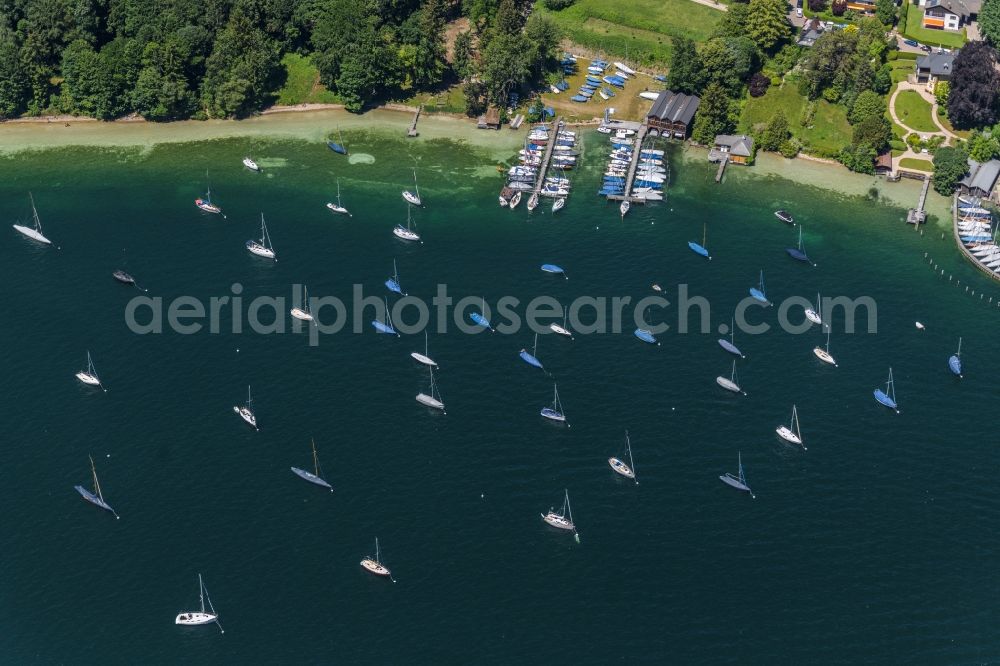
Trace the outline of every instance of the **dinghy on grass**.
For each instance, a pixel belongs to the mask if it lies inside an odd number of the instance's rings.
[[[313,459],[314,459],[314,472],[310,472],[296,467],[290,467],[291,471],[298,476],[308,482],[318,486],[326,488],[333,492],[332,486],[321,477],[321,470],[318,461],[318,457],[315,445],[314,439],[311,439]]]
[[[877,402],[893,410],[898,414],[899,412],[894,390],[894,383],[891,366],[888,379],[885,390],[878,388],[874,390],[874,396]]]
[[[738,456],[738,476],[734,476],[728,472],[719,477],[722,482],[741,491],[746,492],[755,500],[755,497],[747,481],[741,460],[741,451]]]

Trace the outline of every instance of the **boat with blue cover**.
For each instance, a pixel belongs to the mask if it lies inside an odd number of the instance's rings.
[[[667,82],[667,77],[664,75],[655,75],[654,78],[656,80],[665,83]]]
[[[568,279],[568,276],[566,276],[565,271],[559,266],[552,264],[543,264],[540,269],[544,272],[555,274],[559,274],[564,276],[564,278]]]
[[[92,492],[79,485],[73,487],[84,500],[96,506],[109,512],[118,519],[120,518],[113,508],[104,500],[97,476],[96,471],[92,457],[90,457],[92,472],[92,476],[94,491]]]
[[[407,295],[402,291],[399,279],[398,272],[395,259],[394,260],[394,275],[385,281],[385,285],[390,291],[403,296]]]
[[[572,100],[570,101],[579,102],[587,102],[588,98],[584,96],[578,94],[570,98]]]
[[[760,273],[759,286],[750,288],[749,293],[756,300],[765,304],[770,304],[769,300],[767,299],[764,285],[763,272],[761,269]]]
[[[542,363],[538,359],[536,355],[537,353],[537,348],[538,334],[535,332],[533,351],[530,353],[525,349],[520,350],[519,354],[520,358],[530,365],[544,370]]]
[[[958,349],[955,354],[950,357],[948,361],[949,368],[953,374],[960,378],[962,377],[962,364],[960,356],[961,352],[961,346],[962,338],[960,337],[958,345]]]
[[[394,328],[392,324],[390,311],[389,310],[386,299],[384,299],[385,309],[385,323],[376,319],[372,321],[372,325],[379,333],[390,334],[400,337],[400,335]]]
[[[708,250],[705,246],[707,234],[707,224],[703,226],[703,240],[701,245],[694,241],[689,241],[688,244],[689,248],[696,253],[711,260]]]
[[[634,336],[644,342],[650,344],[654,344],[659,345],[659,344],[652,332],[646,329],[641,328],[637,328],[634,332]]]
[[[739,348],[735,346],[734,341],[735,326],[733,317],[731,321],[730,335],[731,333],[730,341],[723,338],[718,339],[718,344],[726,351],[741,358],[745,358],[745,357]]]
[[[896,400],[894,388],[894,383],[891,366],[888,379],[885,390],[878,388],[874,390],[873,394],[877,402],[899,413],[898,406]]]
[[[340,144],[329,140],[327,143],[328,148],[332,151],[339,154],[347,155],[348,151],[343,141],[342,135],[338,128],[338,137],[340,140]]]
[[[482,299],[482,312],[474,312],[470,313],[469,317],[472,322],[494,332],[496,332],[491,325],[489,320],[485,315],[485,298]]]

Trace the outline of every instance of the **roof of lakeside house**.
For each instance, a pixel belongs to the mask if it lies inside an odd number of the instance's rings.
[[[1000,176],[1000,160],[995,159],[984,163],[980,163],[975,161],[970,158],[968,161],[969,165],[969,173],[960,183],[970,189],[979,189],[987,193],[991,192],[997,181]]]
[[[729,154],[740,156],[750,157],[753,149],[753,139],[745,135],[717,135],[714,142],[716,146],[729,146]]]
[[[966,17],[980,12],[982,4],[982,0],[927,0],[924,11],[935,8],[941,8],[954,14]]]
[[[667,90],[660,93],[647,114],[647,118],[655,118],[659,120],[677,123],[690,124],[700,104],[700,98],[696,96]]]
[[[812,19],[803,25],[799,38],[796,43],[801,46],[810,46],[825,32],[826,28],[824,24],[817,19]]]
[[[932,53],[920,56],[916,60],[916,66],[918,70],[929,70],[932,76],[939,77],[943,75],[950,76],[956,54],[952,53]]]
[[[875,162],[875,168],[882,168],[891,171],[892,169],[892,156],[891,151],[887,151],[878,155]]]

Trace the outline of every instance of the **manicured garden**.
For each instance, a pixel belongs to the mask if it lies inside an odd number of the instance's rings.
[[[912,158],[902,158],[899,162],[899,167],[906,169],[910,169],[928,172],[934,172],[933,164],[931,161],[927,160]]]

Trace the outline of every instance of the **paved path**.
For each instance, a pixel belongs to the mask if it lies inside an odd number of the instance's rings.
[[[691,0],[691,1],[720,11],[727,12],[728,8],[727,6],[718,2],[714,0]]]
[[[898,84],[889,101],[888,108],[891,116],[897,124],[910,132],[925,136],[930,136],[939,134],[944,136],[947,144],[958,137],[943,126],[938,117],[938,106],[935,97],[927,91],[925,84],[917,84],[903,81]],[[908,90],[915,91],[926,101],[931,105],[931,118],[940,131],[934,132],[920,132],[906,125],[896,114],[895,105],[896,99],[899,93]]]

